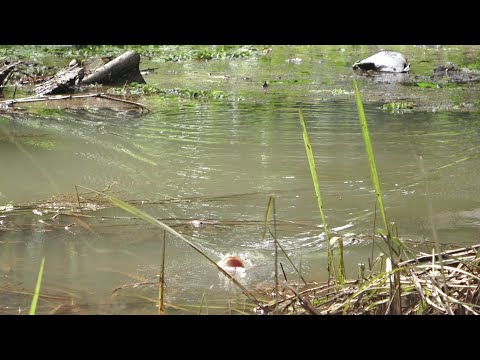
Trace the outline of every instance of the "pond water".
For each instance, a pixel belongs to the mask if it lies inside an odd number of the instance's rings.
[[[44,203],[55,194],[74,193],[76,184],[115,195],[171,226],[217,261],[227,254],[239,254],[248,259],[249,266],[241,282],[249,289],[273,286],[274,249],[271,237],[263,238],[263,223],[269,196],[274,196],[278,239],[308,280],[326,280],[326,245],[306,155],[298,112],[302,108],[312,144],[328,225],[337,236],[345,236],[346,276],[355,277],[358,262],[366,263],[371,251],[371,239],[357,235],[374,233],[375,198],[352,88],[353,73],[347,64],[339,66],[319,49],[297,53],[285,46],[276,62],[252,60],[170,63],[152,63],[160,69],[145,77],[148,83],[165,86],[223,90],[234,96],[220,100],[153,96],[142,99],[153,111],[140,116],[136,111],[91,110],[62,110],[0,117],[0,204]],[[157,314],[156,303],[163,231],[122,210],[110,207],[72,216],[28,210],[0,213],[0,311],[4,313],[27,313],[41,258],[46,258],[39,313],[62,312],[85,314]],[[440,242],[460,245],[478,244],[480,228],[480,160],[477,155],[480,144],[480,114],[456,111],[391,113],[381,109],[381,103],[365,104],[388,218],[398,226],[399,236],[418,244],[433,240],[430,220],[434,222]],[[167,313],[226,313],[241,308],[246,299],[191,247],[168,235],[165,269]],[[402,85],[395,83],[375,83],[372,79],[358,78],[360,89],[393,93]],[[298,277],[283,256],[279,257],[289,280]],[[284,60],[295,57],[304,58],[303,63],[289,63]],[[267,93],[261,87],[265,80],[271,81]],[[429,216],[429,202],[434,216]]]

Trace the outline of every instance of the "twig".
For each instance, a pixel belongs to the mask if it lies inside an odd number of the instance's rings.
[[[5,85],[8,84],[9,81],[12,76],[15,72],[16,71],[11,71],[8,75],[6,79],[5,78],[4,83]]]
[[[284,286],[286,287],[295,294],[295,296],[300,303],[301,306],[308,312],[313,315],[320,315],[320,313],[308,300],[301,297],[300,296],[294,289],[287,284],[285,282]]]
[[[102,93],[96,93],[98,94],[74,95],[68,95],[40,97],[33,96],[19,99],[14,99],[2,101],[1,100],[0,104],[4,104],[8,106],[13,105],[19,103],[26,103],[46,101],[50,101],[70,99],[95,98],[94,97],[104,98],[108,100],[121,102],[137,106],[144,110],[151,111],[142,104],[135,102],[127,100],[120,99],[108,96]]]
[[[281,249],[287,259],[299,275],[304,284],[307,285],[308,283],[301,274],[301,271],[298,269],[297,268],[284,249],[280,244],[273,233],[272,233],[270,229],[269,228],[269,232],[271,236],[272,236],[274,240],[276,245]]]
[[[164,315],[165,311],[164,304],[165,280],[165,263],[166,241],[166,231],[163,232],[162,253],[161,264],[159,280],[159,315]]]
[[[287,283],[287,280],[288,282],[287,277],[284,270],[283,265],[280,261],[280,263],[281,269],[284,276],[284,278]]]
[[[143,105],[139,103],[127,100],[119,99],[102,94],[98,94],[97,96],[103,98],[108,99],[113,101],[117,101],[134,105],[138,106],[145,110],[150,111],[148,108]]]
[[[155,67],[157,68],[149,68],[140,70],[140,72],[153,71],[159,69],[159,67]]]

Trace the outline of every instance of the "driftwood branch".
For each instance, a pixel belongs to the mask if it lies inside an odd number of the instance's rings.
[[[40,97],[35,96],[17,99],[12,99],[8,100],[0,101],[0,107],[7,107],[15,104],[22,103],[29,103],[46,101],[67,100],[72,99],[95,98],[95,97],[124,103],[134,105],[139,107],[143,110],[150,111],[147,107],[140,103],[135,102],[127,100],[121,99],[106,95],[102,93],[98,93],[96,94],[74,95],[47,96],[49,97],[42,96]]]

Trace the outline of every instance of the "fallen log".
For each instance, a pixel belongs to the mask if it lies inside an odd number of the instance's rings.
[[[36,86],[34,90],[37,96],[52,94],[61,94],[70,93],[74,92],[75,88],[79,83],[82,79],[84,75],[84,71],[82,67],[81,68],[76,60],[72,60],[72,62],[68,66],[61,70],[55,75],[45,82],[37,86]]]
[[[140,56],[136,51],[128,51],[111,61],[95,70],[92,74],[85,76],[81,83],[82,85],[93,84],[97,83],[97,84],[118,86],[122,86],[133,82],[142,83],[146,83],[139,70]]]
[[[83,66],[85,73],[85,77],[83,78],[86,78],[92,74],[99,68],[105,65],[109,62],[113,60],[115,57],[104,57],[94,56],[96,57],[91,57],[83,61],[82,62],[82,68]]]

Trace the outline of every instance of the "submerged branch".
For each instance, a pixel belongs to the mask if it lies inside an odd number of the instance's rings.
[[[74,99],[97,98],[120,102],[132,105],[139,107],[143,110],[150,111],[147,107],[140,103],[135,102],[127,100],[121,99],[106,95],[103,93],[95,93],[97,94],[75,95],[70,95],[48,96],[40,96],[42,97],[34,96],[17,99],[12,99],[0,101],[0,108],[2,105],[6,107],[20,103],[29,103],[47,101],[67,100]]]

